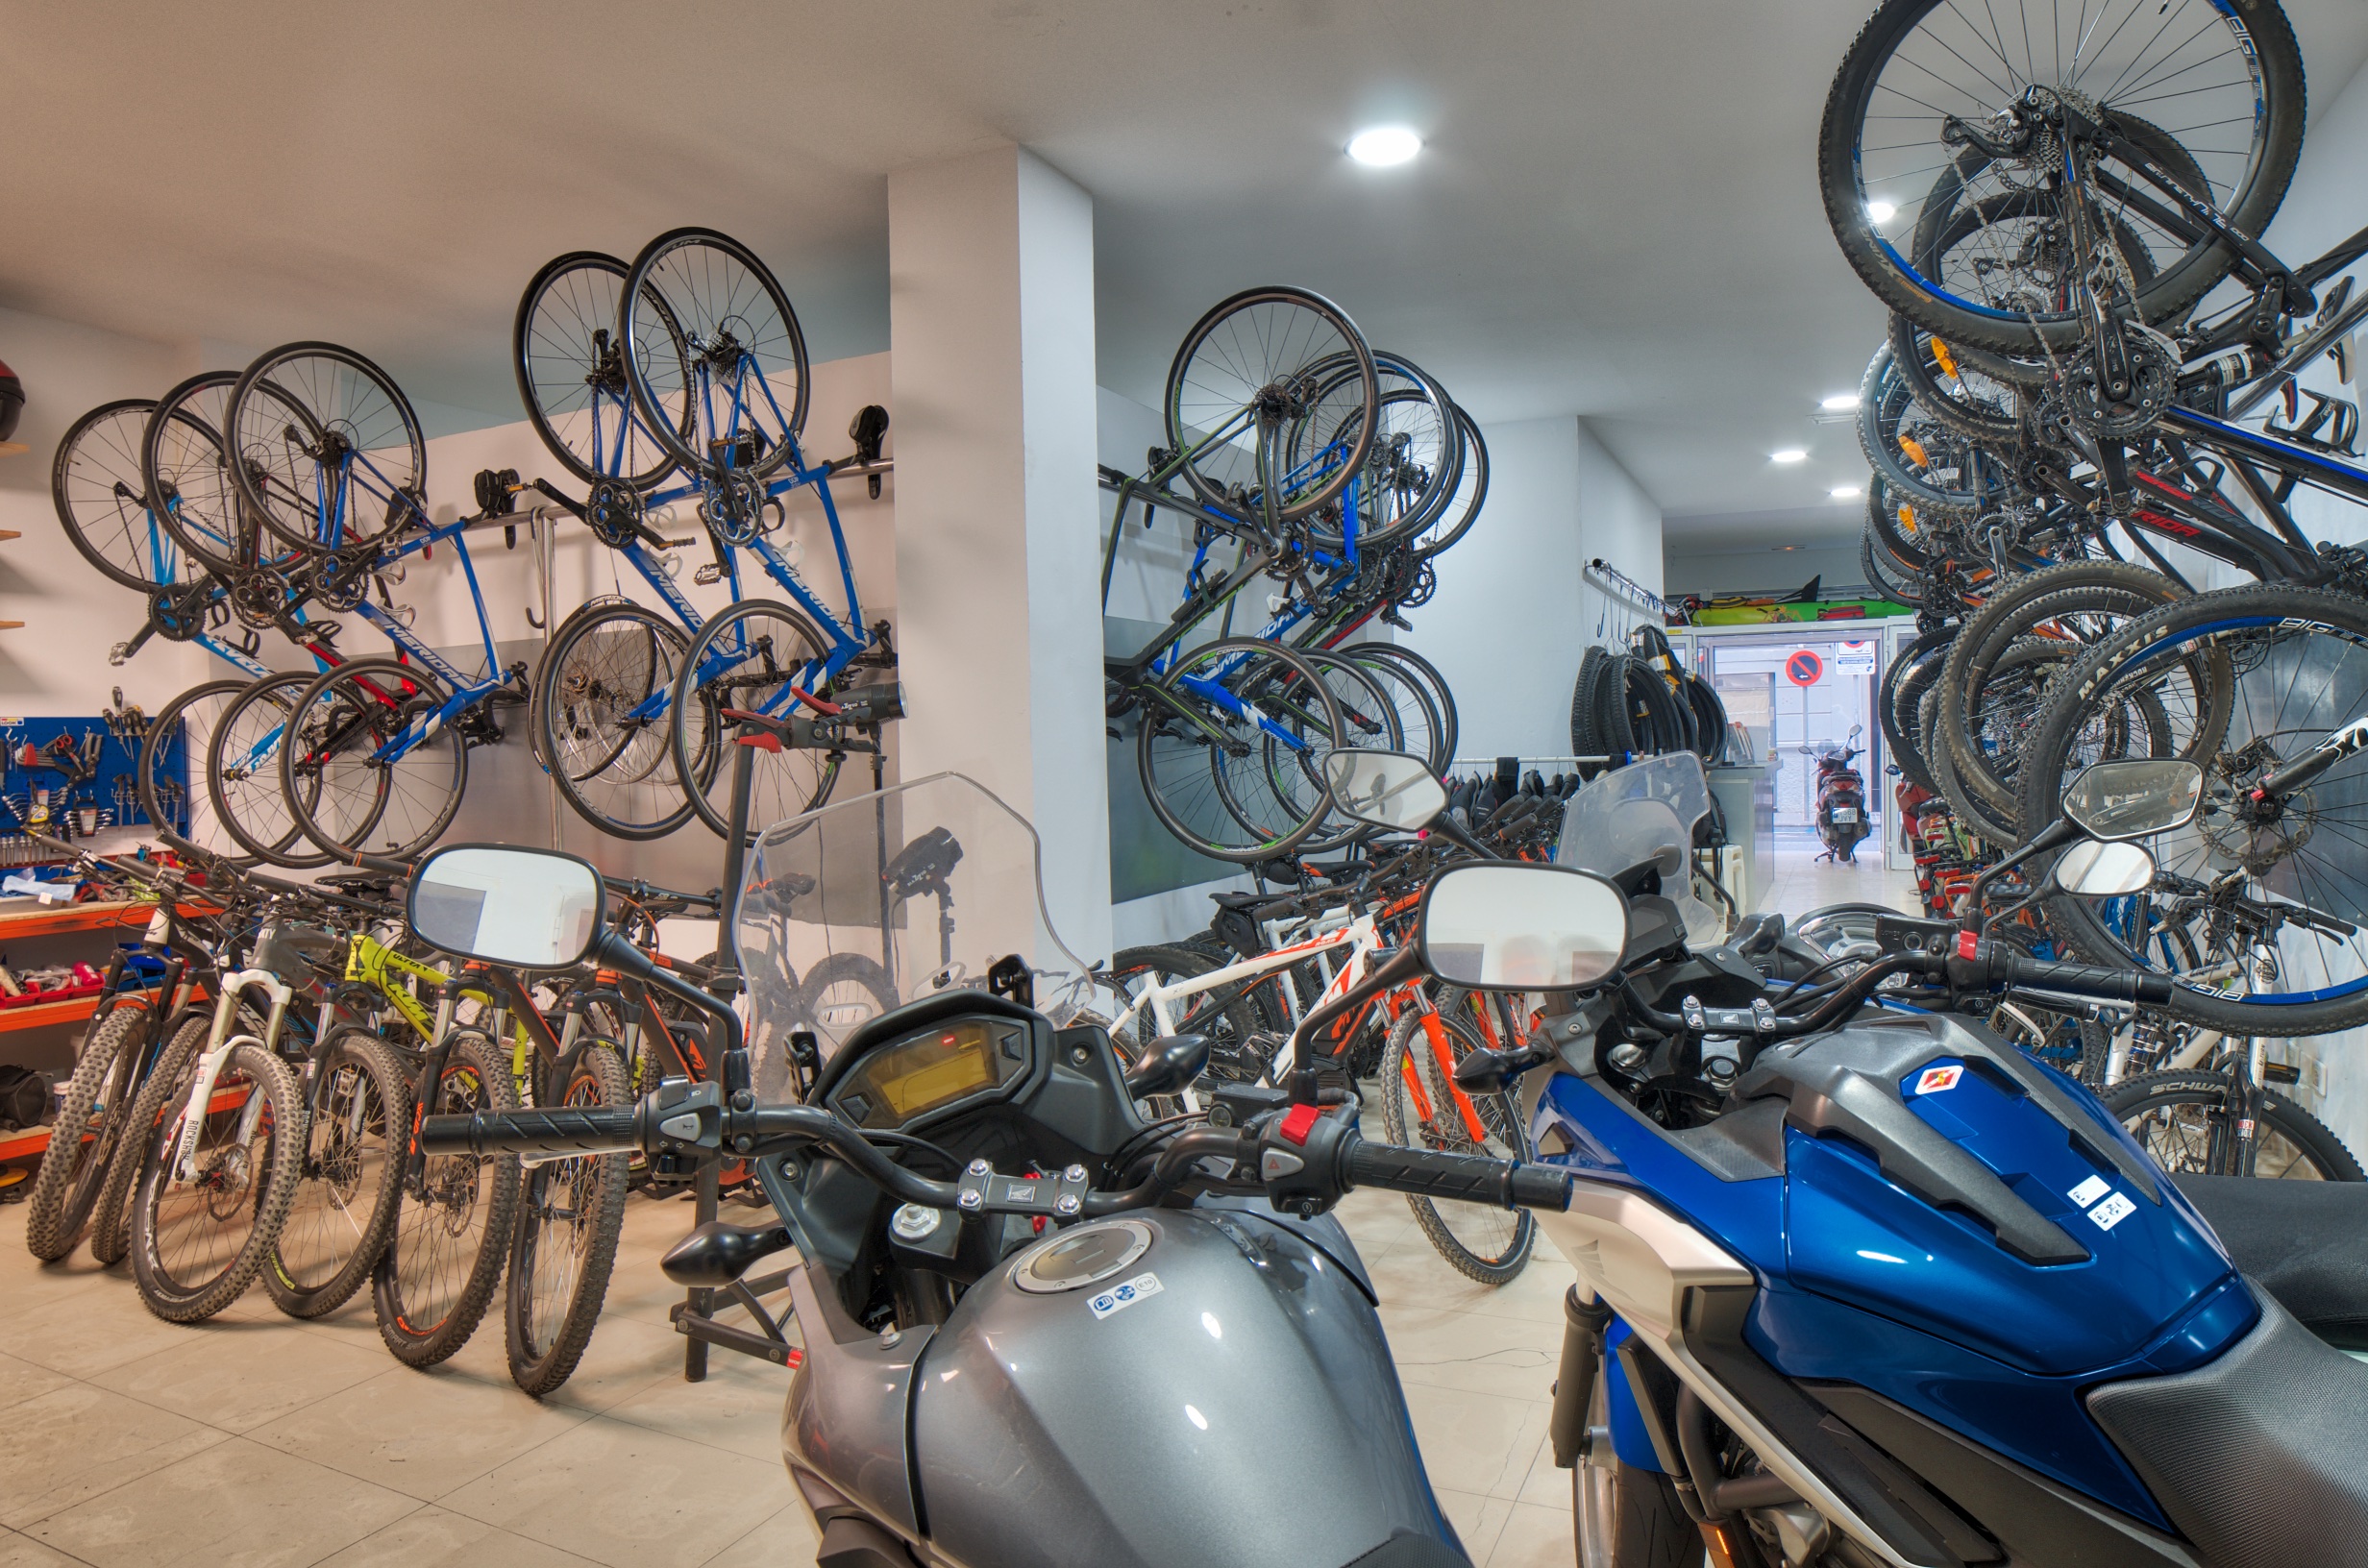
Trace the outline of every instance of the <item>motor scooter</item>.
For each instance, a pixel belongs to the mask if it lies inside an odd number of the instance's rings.
[[[1814,757],[1816,766],[1813,780],[1813,820],[1825,851],[1818,857],[1839,864],[1855,864],[1855,846],[1872,831],[1867,819],[1864,780],[1851,763],[1864,751],[1849,745],[1862,733],[1863,725],[1853,724],[1842,747],[1827,743],[1813,752],[1804,747],[1804,755]]]
[[[760,835],[747,858],[735,947],[754,998],[792,995],[835,954],[866,952],[906,1000],[849,1032],[828,1056],[791,1036],[801,1103],[760,1104],[751,1088],[741,1017],[605,931],[601,878],[587,863],[548,851],[459,845],[431,855],[411,878],[411,927],[442,951],[534,969],[597,962],[707,1010],[724,1041],[722,1083],[669,1082],[632,1108],[529,1110],[425,1119],[423,1149],[546,1154],[635,1149],[661,1174],[725,1159],[747,1161],[777,1216],[762,1225],[703,1224],[662,1260],[669,1277],[690,1287],[748,1294],[753,1265],[794,1248],[785,1281],[801,1340],[782,1426],[784,1462],[830,1568],[1037,1564],[1098,1568],[1452,1568],[1469,1561],[1428,1482],[1363,1262],[1330,1209],[1351,1188],[1371,1186],[1448,1200],[1558,1209],[1572,1178],[1564,1169],[1370,1142],[1312,1044],[1374,993],[1496,946],[1509,929],[1504,912],[1468,901],[1440,906],[1366,985],[1299,1023],[1289,1089],[1215,1083],[1205,1115],[1150,1121],[1140,1107],[1193,1081],[1209,1058],[1204,1037],[1167,1037],[1123,1064],[1106,1032],[1066,1001],[1088,968],[1064,947],[1042,900],[1036,834],[973,780],[943,774],[811,812]],[[1418,757],[1340,751],[1326,771],[1370,827],[1411,831],[1444,810],[1444,789]],[[912,919],[883,892],[922,841],[934,843],[939,921]],[[1593,981],[1612,954],[1538,950],[1523,974],[1538,984]],[[1617,894],[1575,874],[1598,894],[1597,921],[1617,919]]]
[[[1956,922],[1878,914],[1867,942],[1797,982],[1772,981],[1734,947],[1692,943],[1660,878],[1708,802],[1701,772],[1681,757],[1655,759],[1650,789],[1630,782],[1617,822],[1562,838],[1565,865],[1606,878],[1624,894],[1616,975],[1595,989],[1555,998],[1525,1045],[1468,1057],[1456,1076],[1473,1093],[1517,1082],[1538,1147],[1575,1176],[1571,1202],[1538,1222],[1575,1271],[1549,1429],[1556,1463],[1570,1469],[1582,1568],[1670,1568],[1702,1560],[1764,1568],[2109,1563],[2216,1567],[2368,1561],[2368,1368],[2345,1349],[2368,1351],[2368,1185],[2169,1180],[2091,1094],[1954,1010],[2015,996],[2125,1007],[2160,1001],[2169,982],[2147,972],[2041,961],[1989,933],[1980,886]],[[1986,878],[2032,856],[2054,856],[2053,885],[2084,897],[2130,896],[2152,883],[2153,863],[2132,840],[2194,813],[2201,772],[2186,762],[2099,763],[2066,792],[2066,817]],[[1496,895],[1546,931],[1590,918],[1565,883],[1536,873]],[[1433,902],[1451,902],[1460,866],[1433,884]]]

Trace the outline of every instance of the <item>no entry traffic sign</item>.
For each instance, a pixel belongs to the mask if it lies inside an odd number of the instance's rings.
[[[1813,650],[1802,649],[1791,654],[1787,660],[1785,670],[1788,680],[1795,685],[1804,688],[1817,683],[1822,677],[1824,667],[1821,657]]]

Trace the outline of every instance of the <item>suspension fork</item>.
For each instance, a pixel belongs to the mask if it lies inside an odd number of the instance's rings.
[[[224,977],[207,1049],[199,1057],[197,1075],[174,1136],[175,1149],[167,1164],[177,1181],[193,1181],[196,1176],[196,1151],[203,1125],[210,1114],[211,1093],[232,1050],[239,1044],[254,1044],[268,1052],[278,1038],[293,992],[267,969],[245,969]],[[230,1034],[240,996],[251,986],[262,988],[271,1000],[263,1037]],[[238,1133],[241,1143],[251,1139],[263,1110],[263,1097],[250,1093],[242,1107]]]

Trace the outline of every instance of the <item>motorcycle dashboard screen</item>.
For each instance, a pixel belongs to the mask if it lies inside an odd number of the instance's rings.
[[[1025,1036],[1015,1024],[1001,1020],[963,1019],[876,1050],[839,1084],[831,1095],[833,1105],[858,1126],[892,1130],[930,1112],[1004,1082],[1025,1066]]]

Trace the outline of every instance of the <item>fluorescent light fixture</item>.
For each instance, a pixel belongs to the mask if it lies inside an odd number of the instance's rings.
[[[1855,408],[1859,404],[1860,399],[1856,393],[1844,393],[1826,397],[1820,403],[1821,408],[1831,411],[1838,411]]]
[[[1832,498],[1841,502],[1862,498],[1864,493],[1862,487],[1854,485],[1845,485],[1833,488],[1828,492]]]
[[[1808,453],[1802,449],[1785,449],[1770,453],[1769,459],[1773,462],[1781,464],[1798,463],[1806,459]]]
[[[1893,204],[1880,200],[1867,202],[1865,211],[1870,221],[1878,225],[1888,222],[1896,215],[1897,209]]]
[[[1369,129],[1360,133],[1349,141],[1345,151],[1355,160],[1370,166],[1382,167],[1398,165],[1412,160],[1423,146],[1422,139],[1413,129],[1401,126],[1386,126]]]

